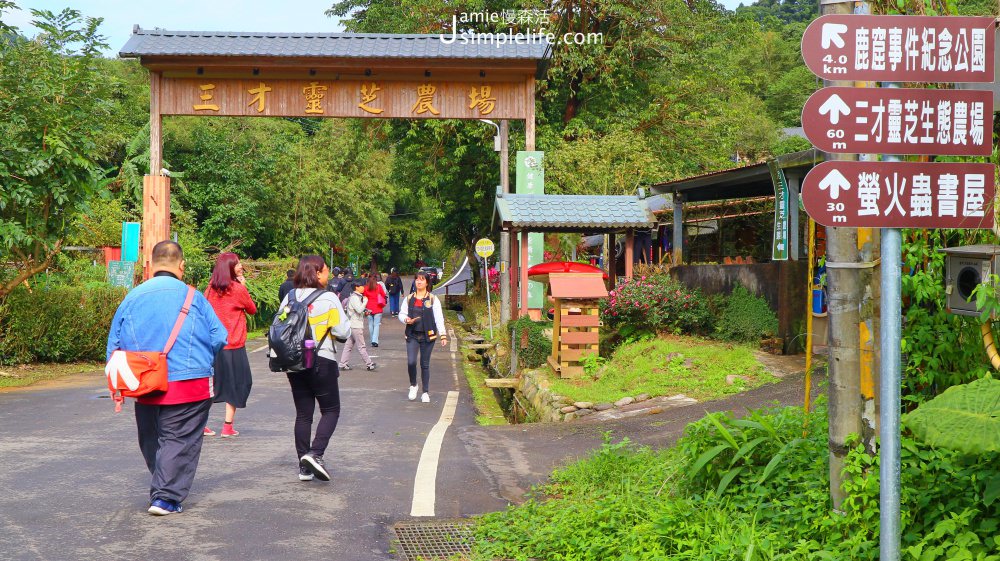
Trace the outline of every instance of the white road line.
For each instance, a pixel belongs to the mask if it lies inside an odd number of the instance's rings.
[[[455,387],[458,388],[459,381],[456,357],[456,353],[458,349],[458,344],[453,330],[449,328],[449,345],[451,357],[453,376]]]
[[[458,402],[459,392],[449,390],[440,419],[430,431],[425,442],[417,468],[415,479],[411,511],[410,515],[415,517],[419,516],[428,517],[435,515],[436,485],[436,477],[440,452],[445,432],[453,421]]]
[[[259,352],[265,350],[269,348],[269,345],[267,344],[264,345],[250,352],[253,353]]]

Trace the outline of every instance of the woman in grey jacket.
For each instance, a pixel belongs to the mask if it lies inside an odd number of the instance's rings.
[[[366,365],[366,370],[371,371],[375,370],[377,366],[370,357],[367,351],[364,334],[364,328],[367,300],[363,293],[365,285],[358,281],[353,281],[353,291],[346,301],[345,310],[351,326],[351,334],[344,345],[341,356],[340,365],[340,370],[350,370],[349,359],[352,349],[356,347]]]

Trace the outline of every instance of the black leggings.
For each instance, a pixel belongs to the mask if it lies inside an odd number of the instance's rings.
[[[434,347],[435,340],[418,340],[417,337],[411,336],[406,340],[407,356],[407,362],[410,386],[416,386],[417,360],[418,351],[420,356],[421,378],[424,393],[429,391],[429,370],[431,353]]]
[[[296,410],[294,429],[294,436],[296,451],[299,458],[307,453],[322,457],[336,428],[339,419],[341,408],[338,380],[339,370],[336,362],[317,355],[317,366],[310,370],[287,373]],[[313,418],[316,402],[319,403],[321,417],[317,426],[315,437],[310,446]]]

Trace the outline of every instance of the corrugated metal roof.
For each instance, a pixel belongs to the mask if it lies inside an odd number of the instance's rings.
[[[600,230],[619,230],[633,228],[651,228],[656,226],[656,219],[645,201],[633,196],[559,195],[502,194],[496,198],[496,211],[503,225],[518,229],[595,231]]]
[[[344,33],[286,33],[144,30],[136,27],[131,37],[121,50],[119,56],[125,58],[153,56],[227,56],[351,58],[424,59],[469,59],[542,60],[550,57],[549,44],[544,38],[522,44],[490,42],[444,42],[439,35],[364,34]]]

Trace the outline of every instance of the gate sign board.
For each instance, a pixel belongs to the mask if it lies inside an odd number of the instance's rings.
[[[864,228],[939,228],[992,229],[994,216],[992,201],[995,193],[995,165],[980,163],[937,163],[828,161],[815,166],[803,180],[802,197],[806,212],[817,222],[826,226]]]
[[[824,15],[814,20],[805,30],[801,44],[802,54],[807,67],[820,78],[834,80],[916,82],[994,82],[995,19],[991,17],[874,16],[862,15]]]
[[[945,155],[992,155],[993,105],[991,92],[967,90],[894,89],[830,87],[819,90],[810,97],[804,106],[802,120],[805,134],[812,144],[824,152]]]
[[[452,81],[347,80],[317,78],[312,80],[207,78],[203,79],[163,77],[161,81],[161,115],[341,117],[496,119],[522,118],[527,111],[523,84]]]

